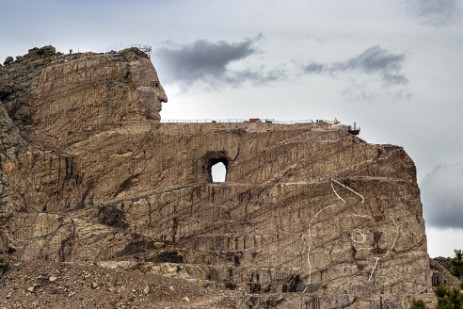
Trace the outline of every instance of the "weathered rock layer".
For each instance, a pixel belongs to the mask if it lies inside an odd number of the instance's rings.
[[[138,50],[130,49],[109,55],[83,54],[67,55],[30,51],[28,56],[0,68],[1,130],[1,217],[4,260],[25,262],[39,259],[66,262],[89,261],[151,273],[209,282],[228,289],[240,289],[248,293],[247,304],[254,306],[271,303],[280,307],[337,308],[367,308],[388,302],[397,308],[406,307],[409,301],[431,291],[431,276],[427,254],[421,204],[414,163],[401,147],[368,144],[347,132],[347,127],[323,122],[292,125],[261,123],[217,124],[159,124],[161,105],[167,99],[149,59]],[[228,167],[225,183],[212,183],[211,164],[222,162]]]

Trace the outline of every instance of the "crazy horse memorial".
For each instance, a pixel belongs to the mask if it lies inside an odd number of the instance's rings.
[[[67,298],[66,308],[89,308],[110,306],[105,297],[112,293],[129,308],[301,308],[325,309],[346,308],[408,308],[413,298],[432,302],[431,280],[422,209],[414,162],[401,147],[368,143],[349,133],[347,125],[324,122],[314,122],[289,125],[257,122],[229,123],[160,123],[161,105],[168,100],[149,57],[135,47],[110,54],[80,53],[64,55],[47,46],[29,50],[28,54],[5,62],[0,68],[0,110],[1,138],[0,207],[1,265],[3,276],[28,285],[9,294],[19,307],[36,302],[38,307],[61,307]],[[38,271],[58,266],[61,275],[40,273],[30,278],[13,276],[30,265],[39,265]],[[212,182],[211,167],[218,161],[226,166],[226,180],[221,184]],[[107,280],[85,281],[84,273],[92,274],[105,271]],[[140,290],[120,280],[139,277]],[[0,294],[7,295],[9,283],[2,283]],[[3,297],[1,305],[6,306],[9,300]],[[124,308],[114,302],[113,308]]]

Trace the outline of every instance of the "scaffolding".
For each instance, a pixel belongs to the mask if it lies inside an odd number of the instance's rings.
[[[150,58],[152,49],[152,46],[148,45],[140,44],[132,44],[132,47],[138,48],[141,51],[148,55],[149,59]]]

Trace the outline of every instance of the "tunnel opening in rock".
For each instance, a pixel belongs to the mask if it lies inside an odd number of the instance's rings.
[[[211,178],[213,183],[222,183],[226,181],[227,171],[227,164],[226,159],[212,159],[211,162],[210,172]]]

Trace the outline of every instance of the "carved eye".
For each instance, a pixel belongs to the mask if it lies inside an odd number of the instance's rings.
[[[159,88],[160,84],[159,86],[159,82],[154,82],[154,86],[157,88]]]

